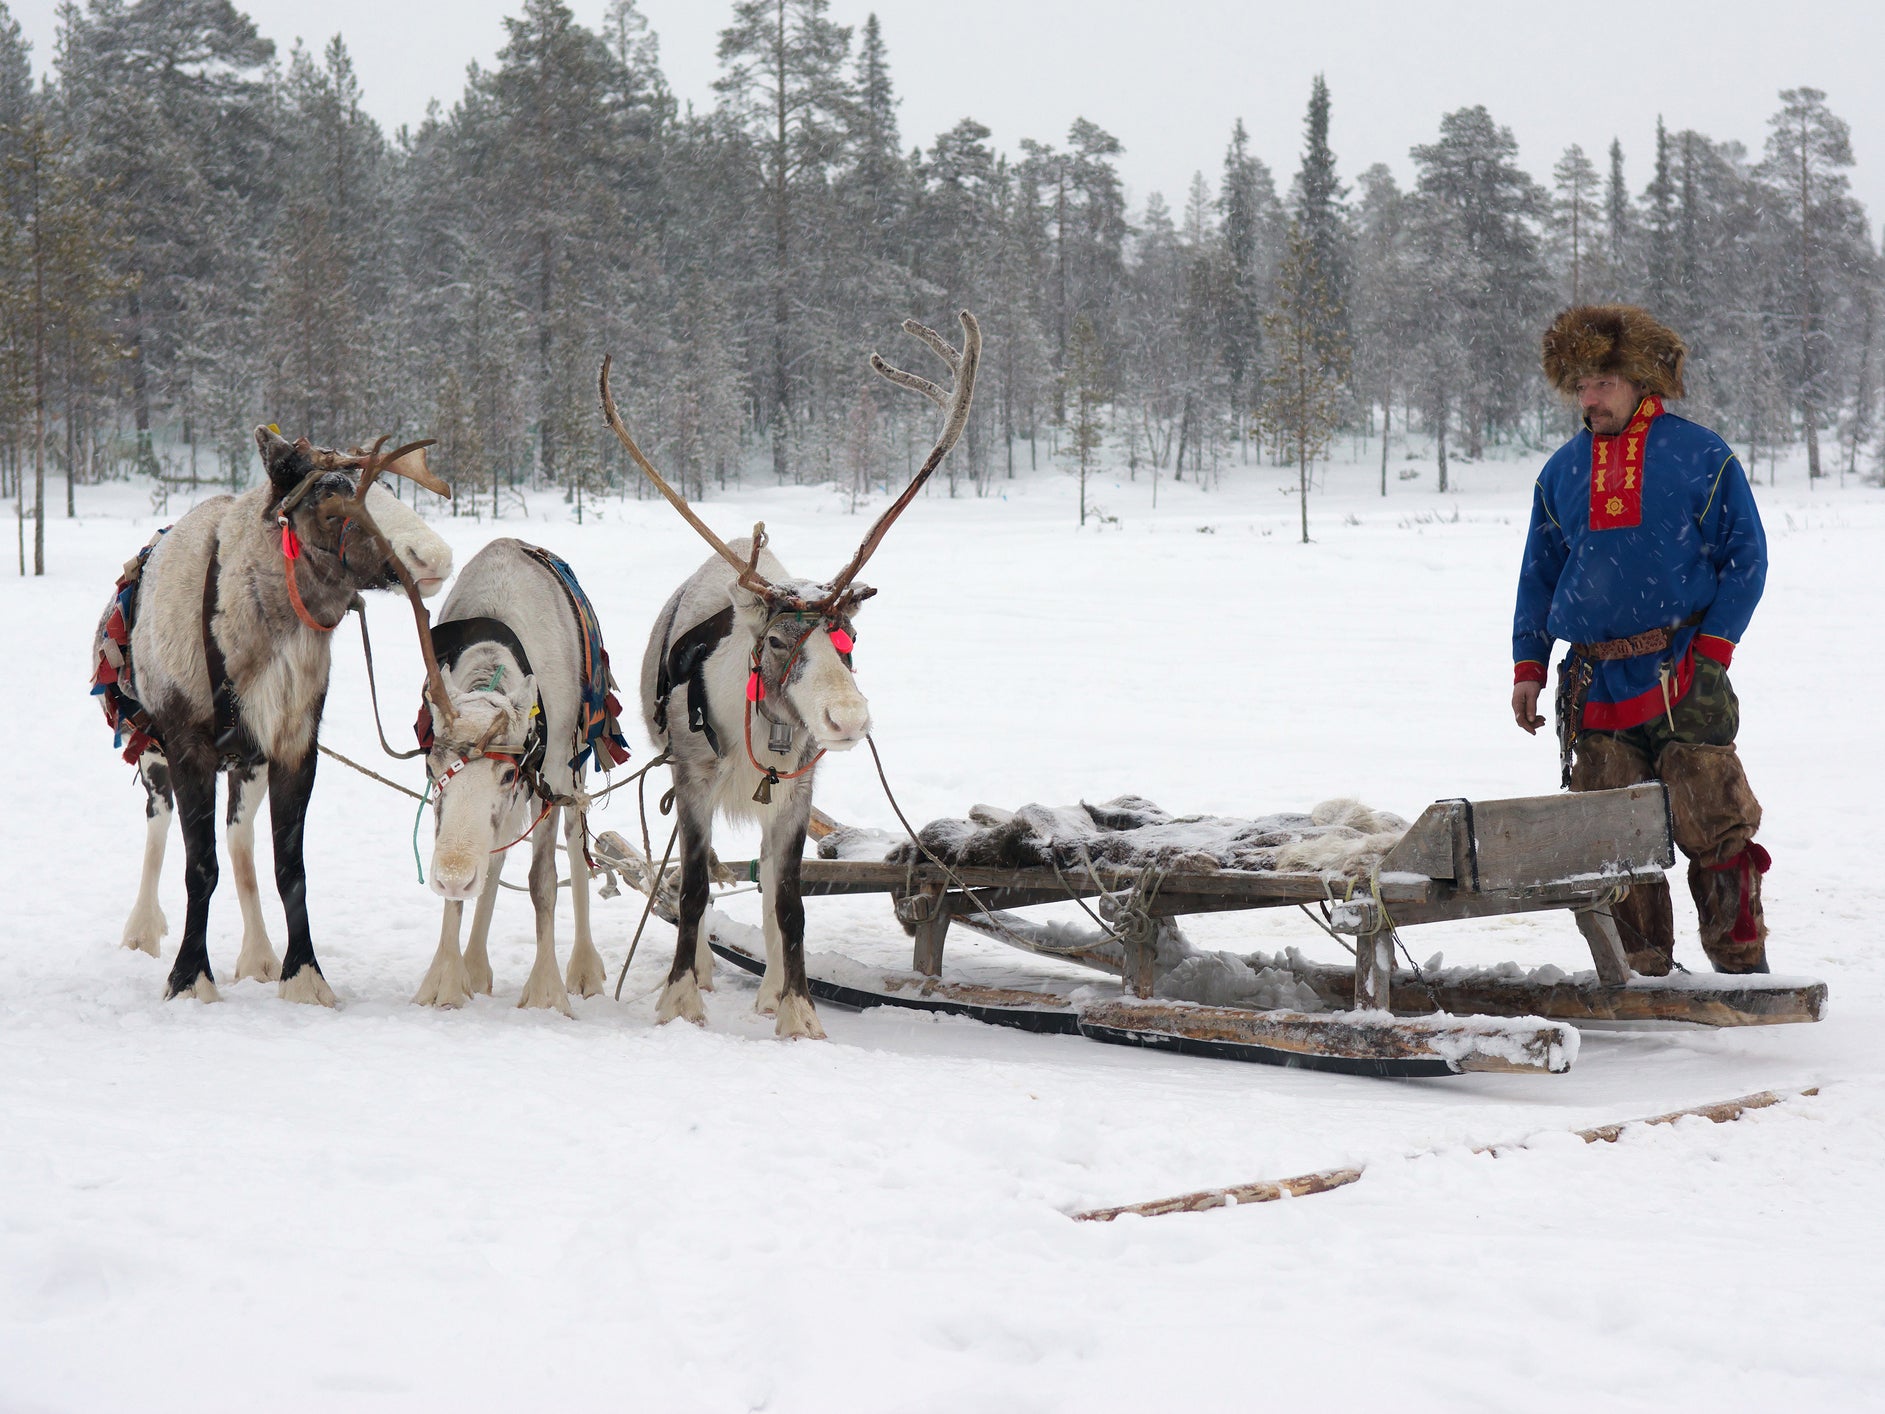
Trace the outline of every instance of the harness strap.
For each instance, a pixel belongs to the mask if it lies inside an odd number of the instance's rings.
[[[311,615],[298,589],[297,564],[302,552],[300,540],[284,512],[277,517],[280,534],[280,549],[284,558],[286,583],[291,607],[302,624],[315,632],[330,633],[338,627],[340,619],[333,624],[323,624]],[[346,617],[344,609],[341,618]],[[345,531],[343,526],[343,545]]]
[[[735,615],[731,604],[689,629],[663,653],[658,666],[656,692],[655,724],[658,730],[666,731],[669,699],[676,684],[683,682],[688,686],[689,731],[703,733],[717,758],[724,753],[709,714],[704,672],[706,664],[716,649],[731,633]],[[673,614],[678,614],[678,599]],[[673,613],[668,628],[671,633]]]

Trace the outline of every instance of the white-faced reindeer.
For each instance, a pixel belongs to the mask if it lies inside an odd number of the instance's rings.
[[[115,599],[94,638],[94,662],[113,664],[107,715],[122,714],[148,798],[143,880],[122,941],[154,956],[168,925],[156,897],[172,810],[182,813],[189,897],[183,937],[164,995],[218,999],[206,943],[209,901],[219,878],[215,840],[215,776],[227,772],[229,845],[245,929],[235,977],[279,981],[283,999],[332,1005],[334,999],[313,952],[307,913],[302,829],[315,775],[317,733],[331,668],[331,634],[361,590],[403,587],[414,596],[435,593],[451,570],[451,551],[417,516],[374,482],[386,469],[446,496],[450,489],[426,468],[420,443],[391,454],[333,452],[256,428],[266,480],[242,495],[217,497],[192,509],[153,545],[136,581],[134,622],[124,623]],[[254,867],[254,823],[265,791],[270,804],[275,874],[289,929],[286,958],[278,960],[263,925]]]
[[[413,1001],[443,1007],[462,1006],[472,991],[491,992],[493,982],[486,942],[506,850],[527,838],[533,843],[528,885],[536,913],[537,954],[518,1006],[551,1007],[570,1016],[569,992],[588,997],[602,991],[605,969],[592,940],[580,786],[591,749],[625,761],[600,633],[586,598],[548,553],[513,539],[498,539],[479,551],[464,568],[430,636],[437,666],[426,692],[435,730],[427,766],[437,794],[431,887],[446,900],[439,949]],[[565,815],[575,933],[566,983],[558,975],[555,956],[556,836],[559,810]],[[458,947],[465,899],[478,899],[467,949]]]
[[[934,331],[908,320],[903,328],[930,346],[955,376],[952,390],[891,367],[873,353],[870,364],[881,376],[928,397],[946,410],[943,429],[915,478],[873,526],[849,564],[827,584],[794,579],[766,549],[763,528],[730,546],[717,538],[646,460],[622,424],[609,389],[609,359],[603,361],[599,386],[606,420],[640,469],[713,548],[716,554],[674,593],[654,626],[641,669],[642,702],[652,739],[670,752],[682,853],[679,922],[675,957],[656,1017],[705,1022],[700,987],[711,985],[712,955],[700,928],[708,897],[711,832],[716,813],[760,821],[762,830],[760,877],[767,964],[756,1006],[777,1016],[776,1034],[786,1037],[823,1037],[805,979],[800,868],[811,810],[815,767],[826,751],[851,749],[870,731],[869,706],[852,677],[853,613],[875,591],[854,581],[885,534],[958,439],[968,418],[982,342],[975,318],[962,311],[964,342],[959,353]]]

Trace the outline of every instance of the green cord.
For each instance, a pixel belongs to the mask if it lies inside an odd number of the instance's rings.
[[[418,882],[423,885],[426,880],[426,864],[418,862],[418,823],[426,817],[426,801],[432,798],[432,777],[426,774],[426,795],[418,797],[418,811],[413,816],[413,867],[418,870]]]

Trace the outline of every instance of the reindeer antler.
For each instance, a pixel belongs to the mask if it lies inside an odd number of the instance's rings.
[[[408,443],[381,459],[378,450],[390,438],[382,435],[368,452],[355,447],[348,461],[365,469],[356,495],[362,501],[369,486],[384,471],[400,476],[447,499],[453,498],[453,488],[431,471],[424,453],[425,449],[436,444],[437,439],[429,438]]]
[[[444,488],[441,493],[449,497],[452,489],[424,468],[422,449],[434,443],[432,438],[397,449],[391,458],[381,460],[380,451],[389,437],[382,435],[363,456],[362,472],[354,499],[352,516],[369,534],[393,568],[413,607],[419,642],[427,674],[427,690],[437,716],[441,736],[452,728],[455,719],[430,631],[430,617],[417,586],[405,564],[365,507],[368,490],[382,472],[415,451],[421,452],[420,468],[431,481]],[[423,485],[428,484],[407,470],[395,473],[408,476]]]
[[[886,380],[921,394],[946,410],[945,422],[934,446],[905,490],[874,524],[851,561],[832,582],[831,590],[821,605],[827,609],[837,604],[894,523],[958,440],[968,420],[981,350],[979,323],[971,313],[962,309],[958,314],[964,333],[964,345],[959,352],[938,333],[914,320],[905,320],[902,329],[926,344],[947,365],[954,378],[954,386],[947,391],[927,379],[894,367],[874,352],[870,358],[871,367]]]
[[[687,502],[658,472],[631,437],[619,416],[610,387],[612,356],[605,354],[600,366],[598,386],[603,414],[607,423],[639,469],[662,495],[735,571],[742,586],[755,593],[770,594],[774,588],[756,569],[762,529],[756,526],[752,562],[745,562],[700,519]]]

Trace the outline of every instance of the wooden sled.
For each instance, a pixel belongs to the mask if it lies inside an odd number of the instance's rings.
[[[807,956],[808,979],[815,998],[851,1007],[892,1006],[967,1016],[990,1023],[1203,1055],[1367,1075],[1426,1076],[1474,1072],[1563,1073],[1577,1055],[1576,1023],[1736,1026],[1818,1021],[1826,1001],[1825,983],[1799,978],[1678,974],[1652,979],[1633,974],[1608,909],[1630,886],[1660,880],[1675,860],[1665,788],[1653,781],[1624,789],[1485,802],[1441,801],[1427,808],[1367,880],[1356,883],[1324,873],[1216,870],[1148,874],[1100,867],[1078,872],[807,858],[800,875],[805,896],[884,892],[914,938],[911,971],[900,973]],[[1331,1011],[1259,1010],[1157,999],[1159,922],[1193,914],[1299,905],[1320,908],[1330,930],[1352,944],[1352,967],[1273,958]],[[1569,910],[1591,950],[1594,970],[1569,977],[1552,969],[1526,977],[1482,969],[1425,977],[1393,965],[1399,929],[1417,924],[1545,910]],[[1119,978],[1118,992],[1103,983],[990,988],[941,978],[946,939],[952,922],[1018,947]],[[1041,927],[1012,910],[1071,898],[1105,898],[1116,922],[1108,932]],[[763,972],[762,951],[710,914],[710,944],[719,956],[744,969]],[[650,872],[617,836],[597,840],[597,859],[630,875]],[[736,863],[734,875],[757,877],[750,863]]]

